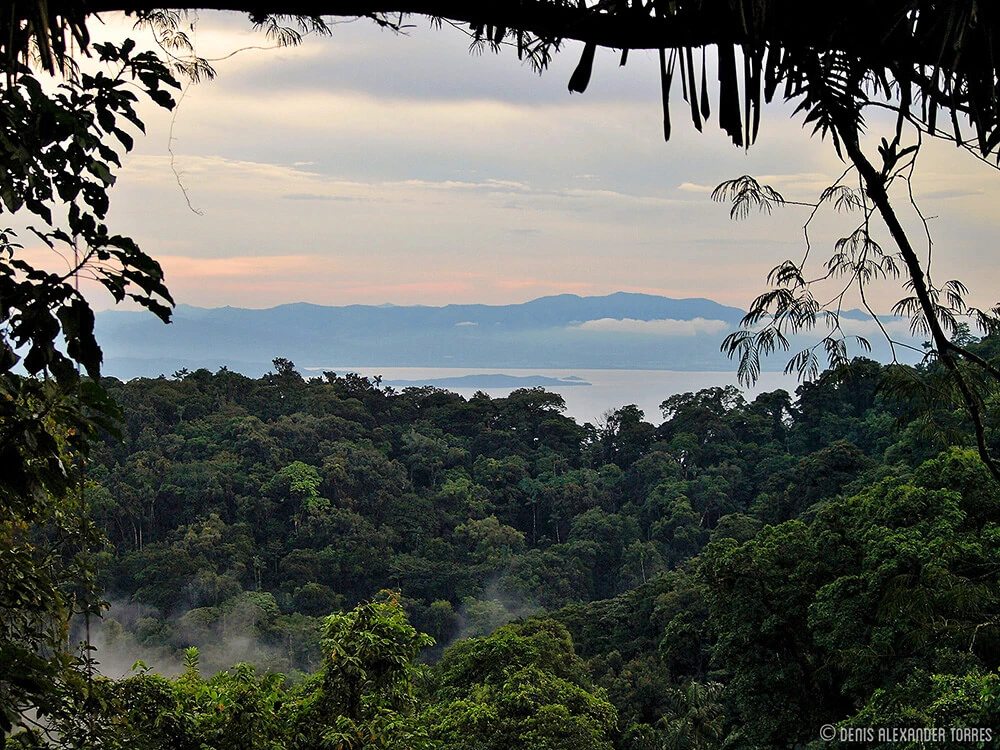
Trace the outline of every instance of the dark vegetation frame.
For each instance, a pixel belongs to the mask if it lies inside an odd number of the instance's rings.
[[[862,292],[876,278],[899,276],[908,292],[895,308],[931,339],[924,379],[916,384],[925,399],[948,398],[964,406],[983,462],[997,481],[1000,467],[988,447],[985,400],[1000,382],[1000,369],[967,347],[965,320],[990,333],[997,331],[997,311],[969,307],[960,280],[936,284],[929,274],[930,234],[914,240],[896,208],[899,189],[910,202],[909,181],[925,138],[944,138],[996,167],[1000,162],[999,7],[978,1],[875,0],[812,4],[789,0],[383,0],[128,2],[119,0],[12,0],[0,13],[0,169],[0,214],[28,213],[38,224],[34,234],[66,259],[66,272],[46,272],[26,262],[13,232],[0,232],[0,464],[0,520],[31,524],[58,521],[74,532],[73,553],[86,553],[90,532],[53,499],[78,491],[82,519],[82,460],[88,436],[111,423],[115,409],[97,385],[102,360],[90,305],[79,291],[79,278],[93,278],[120,300],[131,297],[167,322],[173,304],[160,267],[129,238],[114,234],[104,221],[115,171],[142,125],[135,108],[140,96],[172,109],[180,78],[212,75],[210,64],[197,58],[183,31],[184,12],[205,9],[241,11],[279,43],[294,43],[306,32],[328,32],[332,17],[366,17],[386,28],[400,30],[413,13],[465,29],[475,48],[511,49],[541,72],[567,40],[585,45],[568,89],[583,93],[593,74],[597,47],[619,49],[623,66],[633,48],[658,50],[665,139],[671,137],[670,100],[680,92],[694,126],[701,131],[713,116],[736,147],[749,148],[757,138],[762,106],[776,99],[792,102],[814,133],[829,139],[847,167],[841,178],[807,206],[860,212],[858,227],[837,244],[818,277],[811,274],[809,241],[802,259],[782,262],[768,277],[772,288],[754,301],[742,327],[724,342],[746,382],[758,377],[762,355],[791,348],[788,335],[826,322],[829,330],[817,345],[794,355],[788,367],[806,376],[818,372],[818,351],[835,367],[848,364],[846,337],[838,324],[843,293],[827,304],[817,299],[812,286],[821,279],[837,278]],[[25,648],[3,651],[5,672],[26,675],[4,698],[0,737],[19,708],[47,694],[58,674],[32,654],[64,644],[64,631],[43,632],[38,623],[64,623],[66,612],[99,610],[83,557],[63,569],[34,569],[33,601],[25,601]],[[92,44],[86,26],[91,15],[125,11],[157,33],[161,53],[138,52],[134,43]],[[793,202],[746,175],[718,187],[715,198],[731,202],[734,218]],[[868,112],[887,109],[895,116],[893,131],[872,152],[865,137]],[[75,61],[88,54],[104,62],[110,73],[84,74]],[[894,247],[885,249],[870,232],[875,215],[883,222]],[[708,47],[717,59],[718,97],[710,97]],[[40,84],[39,72],[57,75],[63,83],[54,90]]]

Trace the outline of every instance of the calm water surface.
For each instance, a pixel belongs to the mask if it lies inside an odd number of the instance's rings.
[[[658,404],[673,395],[711,387],[739,385],[734,370],[730,372],[690,372],[659,370],[618,370],[608,369],[586,370],[438,368],[322,366],[302,369],[318,374],[324,370],[332,370],[342,375],[348,372],[354,372],[367,376],[381,375],[384,380],[428,380],[469,375],[505,374],[515,376],[545,376],[555,378],[575,376],[593,384],[589,386],[552,386],[547,389],[560,393],[565,400],[567,408],[565,413],[580,422],[598,423],[604,413],[627,404],[635,404],[645,412],[647,420],[658,423],[662,420]],[[782,388],[793,394],[798,384],[796,377],[778,372],[763,372],[755,388],[749,389],[741,388],[749,400],[759,393]],[[468,398],[480,389],[494,397],[505,397],[512,388],[449,388]]]

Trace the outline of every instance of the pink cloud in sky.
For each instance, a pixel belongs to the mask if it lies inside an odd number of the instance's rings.
[[[529,278],[496,278],[493,285],[496,289],[506,291],[531,291],[538,294],[560,294],[564,293],[593,294],[598,285],[591,282],[560,281],[552,279]]]
[[[248,278],[259,278],[263,280],[274,280],[299,278],[317,273],[330,273],[338,270],[336,260],[330,256],[301,254],[292,255],[243,256],[206,258],[176,255],[161,255],[157,258],[164,270],[168,281],[194,279],[233,280],[238,283]]]

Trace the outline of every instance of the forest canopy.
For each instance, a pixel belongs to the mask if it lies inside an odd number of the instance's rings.
[[[288,360],[276,359],[274,371],[256,380],[228,370],[179,372],[168,378],[103,381],[123,411],[122,435],[94,445],[86,484],[92,522],[109,544],[94,560],[100,588],[112,606],[93,630],[95,668],[123,680],[96,677],[88,694],[62,693],[52,721],[80,743],[148,741],[150,747],[323,747],[336,736],[347,747],[503,748],[512,746],[641,750],[675,747],[790,747],[815,741],[819,726],[990,727],[998,708],[998,493],[968,440],[929,429],[925,413],[893,390],[894,369],[861,359],[788,393],[779,389],[748,401],[734,387],[706,389],[665,398],[658,417],[626,404],[597,426],[565,417],[561,396],[536,389],[467,398],[434,388],[391,389],[352,374],[303,379]],[[960,424],[962,414],[939,402],[935,421]],[[970,346],[996,362],[996,338]]]

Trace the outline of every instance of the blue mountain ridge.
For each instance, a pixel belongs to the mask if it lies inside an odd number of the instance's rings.
[[[678,299],[646,294],[619,292],[603,296],[556,295],[510,305],[454,304],[439,306],[349,305],[336,307],[297,302],[264,309],[228,307],[206,308],[177,305],[171,325],[164,325],[146,312],[112,310],[97,314],[97,335],[104,349],[106,374],[121,377],[154,376],[180,369],[228,367],[253,376],[267,371],[274,356],[286,357],[302,368],[389,367],[425,367],[595,369],[733,370],[735,364],[718,351],[724,335],[737,327],[744,311],[703,298]],[[582,323],[595,320],[690,321],[698,318],[722,322],[712,324],[713,333],[689,331],[629,325],[627,330],[596,330],[580,327]],[[776,361],[771,370],[784,366]]]

